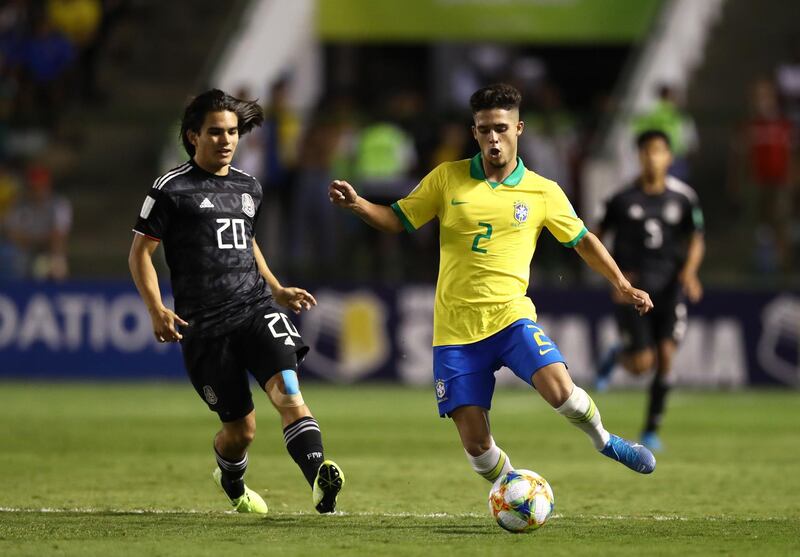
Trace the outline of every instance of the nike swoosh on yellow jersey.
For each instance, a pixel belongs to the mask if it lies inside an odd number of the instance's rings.
[[[540,356],[542,356],[546,354],[555,349],[556,348],[550,348],[546,350],[540,349],[539,352]]]
[[[455,206],[468,203],[467,201],[458,201],[454,199],[451,199],[451,205]]]

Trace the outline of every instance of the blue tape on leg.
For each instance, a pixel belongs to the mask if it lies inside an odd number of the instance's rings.
[[[300,394],[299,383],[297,375],[294,370],[283,370],[281,373],[284,385],[286,395],[295,395]]]

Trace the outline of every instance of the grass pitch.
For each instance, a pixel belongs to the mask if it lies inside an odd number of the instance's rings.
[[[305,386],[304,395],[322,426],[327,455],[338,461],[348,476],[336,516],[319,516],[312,510],[310,490],[284,448],[278,419],[264,397],[257,397],[259,428],[250,457],[247,485],[263,494],[271,509],[267,518],[231,514],[209,476],[214,464],[210,443],[218,423],[188,384],[0,384],[0,555],[281,555],[508,555],[522,553],[544,555],[800,555],[800,399],[795,392],[674,393],[662,437],[666,446],[653,476],[640,476],[596,453],[582,433],[568,424],[531,391],[507,390],[496,393],[492,418],[495,437],[517,467],[534,469],[548,479],[556,493],[556,514],[542,530],[514,536],[496,526],[487,511],[488,484],[469,469],[451,422],[437,418],[432,391],[383,386],[357,387]],[[644,394],[630,392],[594,395],[609,431],[635,437],[643,416]]]

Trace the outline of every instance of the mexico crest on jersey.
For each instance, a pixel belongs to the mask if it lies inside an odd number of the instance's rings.
[[[523,202],[519,201],[514,203],[514,219],[520,223],[525,223],[527,220],[529,211],[528,206]]]
[[[254,201],[250,194],[243,192],[241,202],[242,200],[242,211],[248,216],[252,218],[255,214],[255,208]]]
[[[667,223],[675,225],[679,223],[682,217],[682,209],[679,203],[673,201],[669,201],[665,206],[663,210],[663,218]]]
[[[210,405],[214,405],[219,401],[215,393],[210,385],[205,385],[203,388],[204,398]]]

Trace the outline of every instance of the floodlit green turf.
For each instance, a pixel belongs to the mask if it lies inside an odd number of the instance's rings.
[[[797,393],[763,392],[705,394],[677,392],[672,399],[663,438],[667,447],[653,476],[640,476],[594,452],[586,438],[547,407],[535,394],[524,390],[498,391],[492,416],[495,436],[518,467],[530,468],[548,478],[556,494],[556,515],[543,529],[528,535],[511,535],[498,528],[488,516],[486,500],[489,485],[469,469],[451,422],[437,418],[432,392],[391,387],[304,387],[304,393],[322,426],[328,452],[346,471],[348,481],[335,517],[314,514],[309,489],[285,451],[277,418],[265,399],[258,399],[259,433],[250,453],[248,485],[264,495],[272,510],[268,518],[227,514],[225,500],[209,478],[213,464],[210,441],[217,424],[188,384],[96,385],[0,383],[0,555],[422,555],[429,557],[453,555],[800,555],[800,400]],[[643,393],[614,393],[594,396],[608,429],[622,435],[636,435],[642,417]]]

